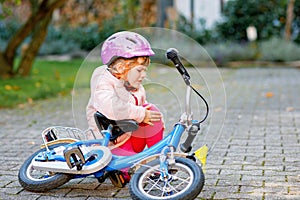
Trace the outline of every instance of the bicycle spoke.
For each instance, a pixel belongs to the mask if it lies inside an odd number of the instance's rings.
[[[189,183],[190,177],[188,177],[185,179],[181,178],[181,177],[186,174],[179,174],[180,176],[172,175],[172,177],[173,177],[171,181],[164,182],[164,185],[163,187],[158,183],[162,182],[163,182],[163,181],[158,178],[157,181],[154,180],[149,177],[147,177],[147,179],[145,182],[145,191],[147,194],[151,194],[151,193],[155,194],[155,192],[157,192],[156,194],[159,195],[159,191],[161,191],[160,197],[170,196],[170,193],[178,193],[185,187],[184,185]],[[152,169],[156,171],[153,173],[158,172],[160,171],[156,169]],[[147,187],[151,187],[147,189],[146,190]],[[169,171],[173,170],[175,169],[172,169]],[[173,183],[174,185],[171,184]]]
[[[166,185],[164,183],[164,185],[161,196],[162,198],[164,196]]]
[[[172,177],[174,177],[181,181],[185,183],[189,183],[190,177],[188,177],[185,179],[181,178],[177,176],[172,175],[174,176]]]
[[[168,186],[173,190],[171,191],[175,191],[177,193],[180,191],[177,191],[175,187],[170,184],[170,182],[168,182]]]
[[[161,190],[162,188],[157,184],[160,180],[159,179],[155,182],[149,178],[147,179],[150,179],[151,182],[147,182],[149,181],[146,182],[152,184],[152,187],[148,190],[147,194],[148,193],[155,187],[157,189]],[[153,182],[155,183],[150,183]]]

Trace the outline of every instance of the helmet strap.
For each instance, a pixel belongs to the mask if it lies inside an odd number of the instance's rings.
[[[126,79],[124,82],[124,87],[125,87],[127,91],[132,92],[134,92],[138,90],[138,89],[132,86],[131,85]]]

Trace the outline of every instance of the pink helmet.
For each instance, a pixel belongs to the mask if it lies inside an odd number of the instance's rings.
[[[113,62],[116,58],[121,57],[126,58],[130,58],[138,56],[152,56],[155,54],[151,48],[151,47],[148,41],[142,36],[136,33],[127,31],[122,31],[116,33],[112,35],[107,39],[105,41],[102,46],[101,51],[101,57],[103,64],[109,64]]]

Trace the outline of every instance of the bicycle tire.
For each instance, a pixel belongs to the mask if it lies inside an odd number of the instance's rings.
[[[55,173],[52,175],[43,179],[41,179],[33,178],[30,173],[33,169],[31,169],[31,163],[35,156],[41,152],[45,151],[46,149],[44,148],[40,150],[39,150],[34,153],[28,158],[25,160],[19,171],[18,176],[19,182],[24,189],[29,191],[36,192],[45,192],[58,187],[66,183],[71,179],[73,178],[73,175],[69,174],[57,173]],[[59,144],[55,144],[51,146],[49,146],[49,150],[54,148],[62,145],[66,145],[68,143],[63,143]]]
[[[186,171],[189,176],[193,176],[189,179],[190,183],[186,186],[189,188],[184,188],[182,191],[172,194],[172,192],[165,196],[161,193],[157,196],[152,195],[150,190],[145,191],[144,186],[144,180],[145,182],[145,188],[146,186],[146,179],[151,179],[150,174],[157,172],[160,166],[159,160],[154,160],[138,169],[133,175],[130,181],[129,186],[129,191],[132,199],[161,199],[159,200],[168,199],[175,199],[179,200],[188,199],[193,199],[197,197],[202,190],[204,185],[205,179],[202,169],[198,164],[191,160],[187,158],[175,157],[175,164],[170,166],[168,170],[178,169],[182,174],[181,170]],[[157,180],[153,181],[152,185],[159,182],[158,178]],[[149,176],[144,174],[148,172]],[[148,184],[152,184],[149,181]],[[156,188],[160,187],[158,185]],[[171,181],[169,184],[171,185]]]

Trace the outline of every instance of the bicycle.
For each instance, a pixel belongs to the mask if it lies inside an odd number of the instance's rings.
[[[118,187],[124,187],[127,183],[124,177],[123,169],[128,169],[128,173],[132,176],[129,182],[129,190],[130,194],[133,199],[193,199],[197,197],[201,191],[204,185],[205,179],[202,168],[196,161],[197,154],[204,149],[204,154],[207,153],[207,145],[193,153],[187,154],[191,151],[193,141],[200,129],[200,124],[205,121],[208,116],[209,110],[208,104],[203,96],[196,90],[192,87],[189,74],[178,56],[178,50],[171,48],[166,53],[166,57],[172,61],[182,77],[187,87],[186,94],[186,106],[185,111],[181,116],[179,122],[175,124],[173,130],[157,144],[137,154],[130,156],[121,156],[113,155],[108,147],[109,142],[124,133],[134,131],[138,128],[138,123],[133,120],[120,120],[116,121],[108,119],[99,112],[95,113],[95,119],[103,137],[102,139],[84,140],[81,138],[90,131],[83,131],[76,128],[55,126],[47,128],[42,132],[43,144],[41,149],[33,154],[25,160],[19,171],[18,177],[20,183],[24,189],[35,192],[44,192],[58,187],[75,178],[82,178],[92,175],[102,183],[109,177],[112,183]],[[200,121],[193,119],[190,106],[191,91],[194,91],[204,102],[206,106],[206,113],[203,119]],[[179,145],[181,137],[186,130],[188,135],[185,141]],[[182,152],[177,151],[179,146]],[[62,137],[65,133],[67,137]]]

